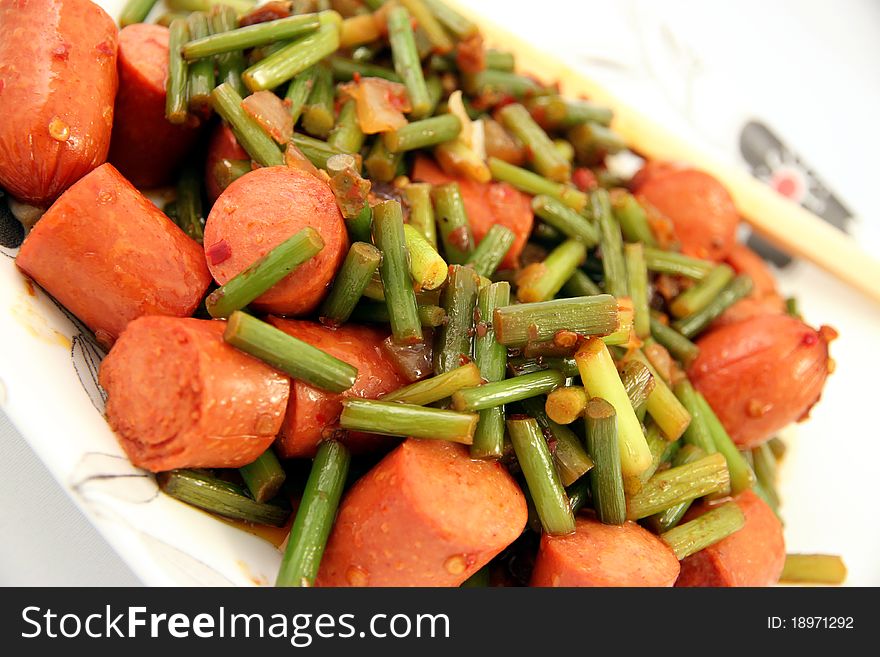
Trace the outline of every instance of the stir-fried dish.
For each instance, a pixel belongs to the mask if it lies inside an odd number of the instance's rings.
[[[28,230],[16,260],[18,267],[86,325],[107,352],[99,370],[108,421],[133,465],[155,473],[164,493],[284,545],[278,584],[332,586],[766,586],[784,580],[838,582],[844,577],[838,557],[785,554],[775,471],[786,450],[776,433],[809,414],[831,369],[831,327],[811,328],[779,291],[765,262],[735,239],[740,216],[728,192],[714,177],[684,164],[641,160],[614,131],[613,112],[587,99],[566,97],[554,81],[533,78],[511,52],[486,47],[477,25],[440,0],[290,0],[256,6],[249,0],[168,0],[169,12],[147,24],[155,0],[130,0],[121,27],[89,0],[0,0],[0,184]],[[161,209],[142,192],[170,188]]]

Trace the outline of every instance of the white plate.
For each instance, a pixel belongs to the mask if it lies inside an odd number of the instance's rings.
[[[30,285],[14,266],[11,252],[0,257],[0,341],[4,351],[0,366],[0,404],[61,485],[139,577],[149,585],[248,585],[273,582],[281,554],[271,545],[157,493],[152,477],[130,465],[102,416],[103,399],[95,380],[100,351],[62,308],[40,290]],[[880,309],[808,265],[802,265],[781,281],[786,292],[797,294],[811,323],[832,323],[843,335],[831,348],[838,367],[810,421],[788,431],[790,450],[782,468],[781,490],[789,551],[842,553],[850,570],[849,584],[880,585],[880,531],[874,518],[876,467],[880,460],[880,435],[874,418],[876,373],[880,371]],[[100,4],[117,17],[123,0],[101,0]]]

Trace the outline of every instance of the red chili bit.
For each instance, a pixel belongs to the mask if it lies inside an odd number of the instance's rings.
[[[471,358],[467,355],[463,354],[459,354],[459,364],[462,366],[469,364],[471,362]]]
[[[464,226],[460,226],[452,231],[448,236],[449,243],[456,248],[462,250],[466,250],[470,248],[470,237],[468,227]]]
[[[218,265],[229,259],[232,255],[230,246],[224,239],[210,246],[207,250],[206,255],[211,265]]]
[[[584,167],[580,167],[575,169],[572,175],[572,181],[579,190],[585,192],[592,191],[598,187],[598,181],[595,175],[590,169]]]
[[[488,332],[488,325],[484,322],[480,322],[476,324],[476,335],[481,338],[486,336]]]
[[[356,71],[353,74],[353,81],[357,84],[359,84],[361,80],[361,76],[360,72]]]

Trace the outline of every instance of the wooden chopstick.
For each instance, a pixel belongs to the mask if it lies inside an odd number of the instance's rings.
[[[611,108],[614,112],[613,128],[624,138],[633,150],[648,158],[684,162],[711,174],[724,184],[731,195],[742,217],[760,234],[786,252],[812,262],[880,303],[880,262],[861,248],[855,240],[797,204],[787,199],[742,169],[721,163],[620,101],[601,86],[555,57],[491,22],[456,0],[445,1],[479,26],[487,45],[508,50],[515,54],[518,66],[548,82],[557,81],[565,93],[574,97],[584,95]]]

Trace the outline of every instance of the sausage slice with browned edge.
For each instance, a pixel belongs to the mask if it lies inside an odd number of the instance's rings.
[[[90,173],[65,192],[43,216],[26,238],[16,259],[17,266],[92,329],[101,344],[108,348],[130,321],[143,315],[190,316],[198,306],[210,282],[201,247],[172,222],[109,164],[104,164]]]
[[[281,243],[307,226],[313,227],[324,241],[324,247],[317,255],[301,265],[251,304],[252,309],[282,315],[299,315],[312,312],[322,300],[348,250],[348,238],[344,221],[329,186],[308,173],[285,167],[269,167],[255,170],[239,178],[226,189],[213,205],[205,226],[204,243],[208,255],[208,266],[216,281],[222,285]],[[212,257],[211,253],[224,253],[220,261]]]
[[[388,333],[377,328],[349,325],[331,329],[314,322],[270,317],[268,322],[288,334],[312,345],[357,368],[358,374],[353,386],[340,395],[318,389],[294,379],[285,418],[280,430],[276,446],[280,456],[288,458],[314,456],[325,428],[335,425],[342,410],[342,401],[346,396],[374,399],[399,388],[404,382],[380,347]],[[389,445],[388,437],[352,432],[342,439],[353,451],[360,452]]]
[[[739,494],[734,500],[745,516],[745,524],[741,529],[718,542],[684,559],[681,563],[681,573],[676,583],[677,587],[763,587],[775,585],[778,581],[785,562],[785,547],[781,523],[770,507],[751,490]],[[704,513],[711,508],[704,503],[689,511],[684,520],[688,521]]]
[[[289,391],[289,380],[270,367],[226,344],[222,338],[226,322],[152,316],[140,318],[130,323],[101,365],[98,380],[107,393],[106,416],[120,443],[134,465],[156,472],[179,468],[236,468],[252,462],[271,445],[282,421]]]
[[[525,527],[528,513],[524,496],[506,470],[496,462],[472,460],[467,449],[460,445],[442,441],[408,439],[359,480],[344,498],[326,548],[316,582],[317,586],[458,586],[516,539]]]
[[[574,534],[563,536],[543,535],[530,584],[534,587],[671,587],[679,574],[679,563],[671,549],[657,537],[636,523],[629,521],[620,526],[603,524],[590,514],[583,514],[576,519],[576,530]]]
[[[697,341],[700,355],[689,365],[688,376],[697,390],[703,394],[734,441],[742,448],[756,447],[788,424],[805,418],[810,408],[818,401],[831,366],[828,354],[828,344],[837,334],[828,326],[815,330],[792,316],[779,314],[757,316],[711,331]]]
[[[110,147],[109,159],[130,182],[140,188],[151,188],[170,183],[175,170],[179,168],[198,135],[197,124],[174,125],[165,119],[166,80],[169,61],[169,29],[159,25],[139,23],[126,26],[120,31],[118,57],[119,88],[116,99],[115,116]]]
[[[0,186],[21,201],[44,209],[74,182],[105,161],[109,147],[117,82],[116,58],[117,48],[117,29],[113,21],[99,6],[88,0],[0,0],[0,105],[3,115],[0,125]]]

